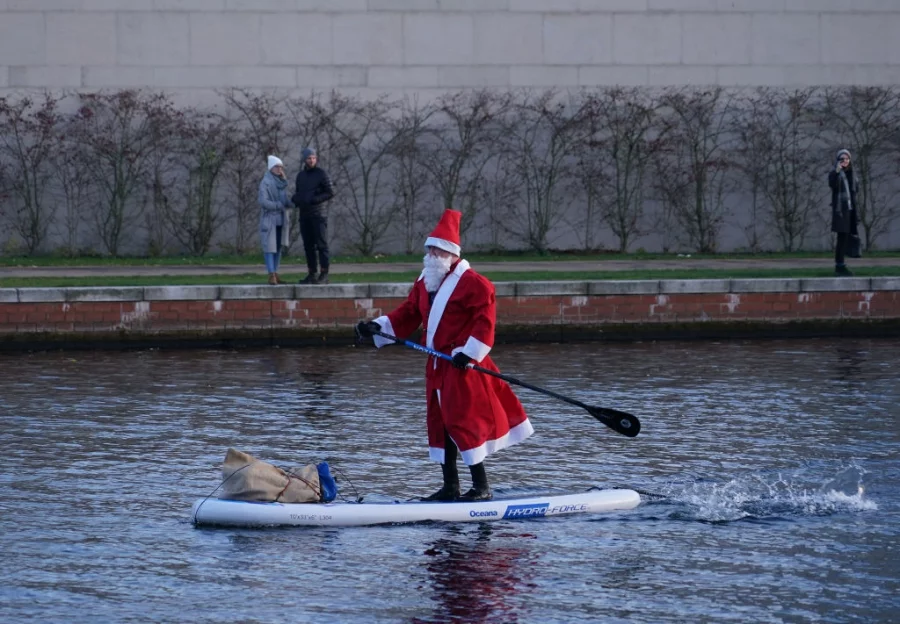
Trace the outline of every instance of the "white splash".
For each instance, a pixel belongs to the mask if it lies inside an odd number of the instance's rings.
[[[664,493],[671,503],[682,504],[682,508],[674,513],[675,517],[711,522],[729,522],[747,518],[766,519],[805,516],[820,516],[840,513],[873,511],[878,509],[877,503],[866,497],[863,483],[864,469],[852,465],[841,468],[834,477],[827,478],[821,486],[809,483],[810,475],[798,474],[786,477],[783,473],[763,475],[751,475],[735,478],[725,482],[701,481],[671,488]]]

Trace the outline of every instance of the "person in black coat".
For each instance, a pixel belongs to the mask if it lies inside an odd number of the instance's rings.
[[[300,152],[304,166],[296,176],[295,192],[291,200],[299,210],[299,226],[308,268],[308,275],[299,282],[302,284],[327,284],[330,263],[327,236],[327,202],[333,198],[334,192],[328,172],[318,166],[316,150],[308,146]]]
[[[832,231],[837,234],[835,250],[835,273],[839,276],[848,276],[852,275],[845,263],[845,257],[860,257],[858,231],[857,200],[859,185],[858,178],[854,175],[850,152],[844,148],[837,152],[834,169],[829,173],[829,183],[832,193]]]

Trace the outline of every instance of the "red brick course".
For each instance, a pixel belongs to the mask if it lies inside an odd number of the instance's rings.
[[[782,322],[803,320],[882,319],[900,319],[900,291],[877,291],[873,292],[727,293],[636,295],[555,295],[498,297],[498,326],[546,325],[599,326],[606,324],[723,323],[742,321]],[[268,328],[282,330],[350,327],[359,320],[376,316],[397,306],[403,298],[354,299],[350,297],[297,300],[240,299],[207,301],[153,301],[133,302],[111,301],[24,303],[0,303],[0,336],[23,332],[118,332],[153,333],[202,329],[208,331]]]

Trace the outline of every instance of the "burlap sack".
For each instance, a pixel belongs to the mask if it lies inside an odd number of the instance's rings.
[[[222,469],[223,486],[221,498],[231,500],[294,503],[315,503],[321,501],[321,488],[316,466],[311,464],[306,466],[290,468],[286,471],[260,460],[246,453],[229,448]]]

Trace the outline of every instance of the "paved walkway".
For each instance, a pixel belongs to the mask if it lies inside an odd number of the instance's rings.
[[[697,269],[776,269],[799,268],[831,268],[831,260],[823,258],[780,259],[714,259],[685,257],[676,259],[662,260],[533,261],[525,262],[473,262],[473,268],[482,272],[568,272]],[[260,265],[146,266],[27,267],[0,268],[0,277],[16,278],[47,277],[195,275],[236,275],[252,273],[265,274],[264,266]],[[421,262],[403,263],[358,263],[348,264],[337,263],[331,266],[331,274],[398,272],[413,272],[421,269]],[[900,257],[886,258],[848,259],[848,267],[900,267]],[[279,273],[294,275],[306,273],[305,264],[282,264]]]

